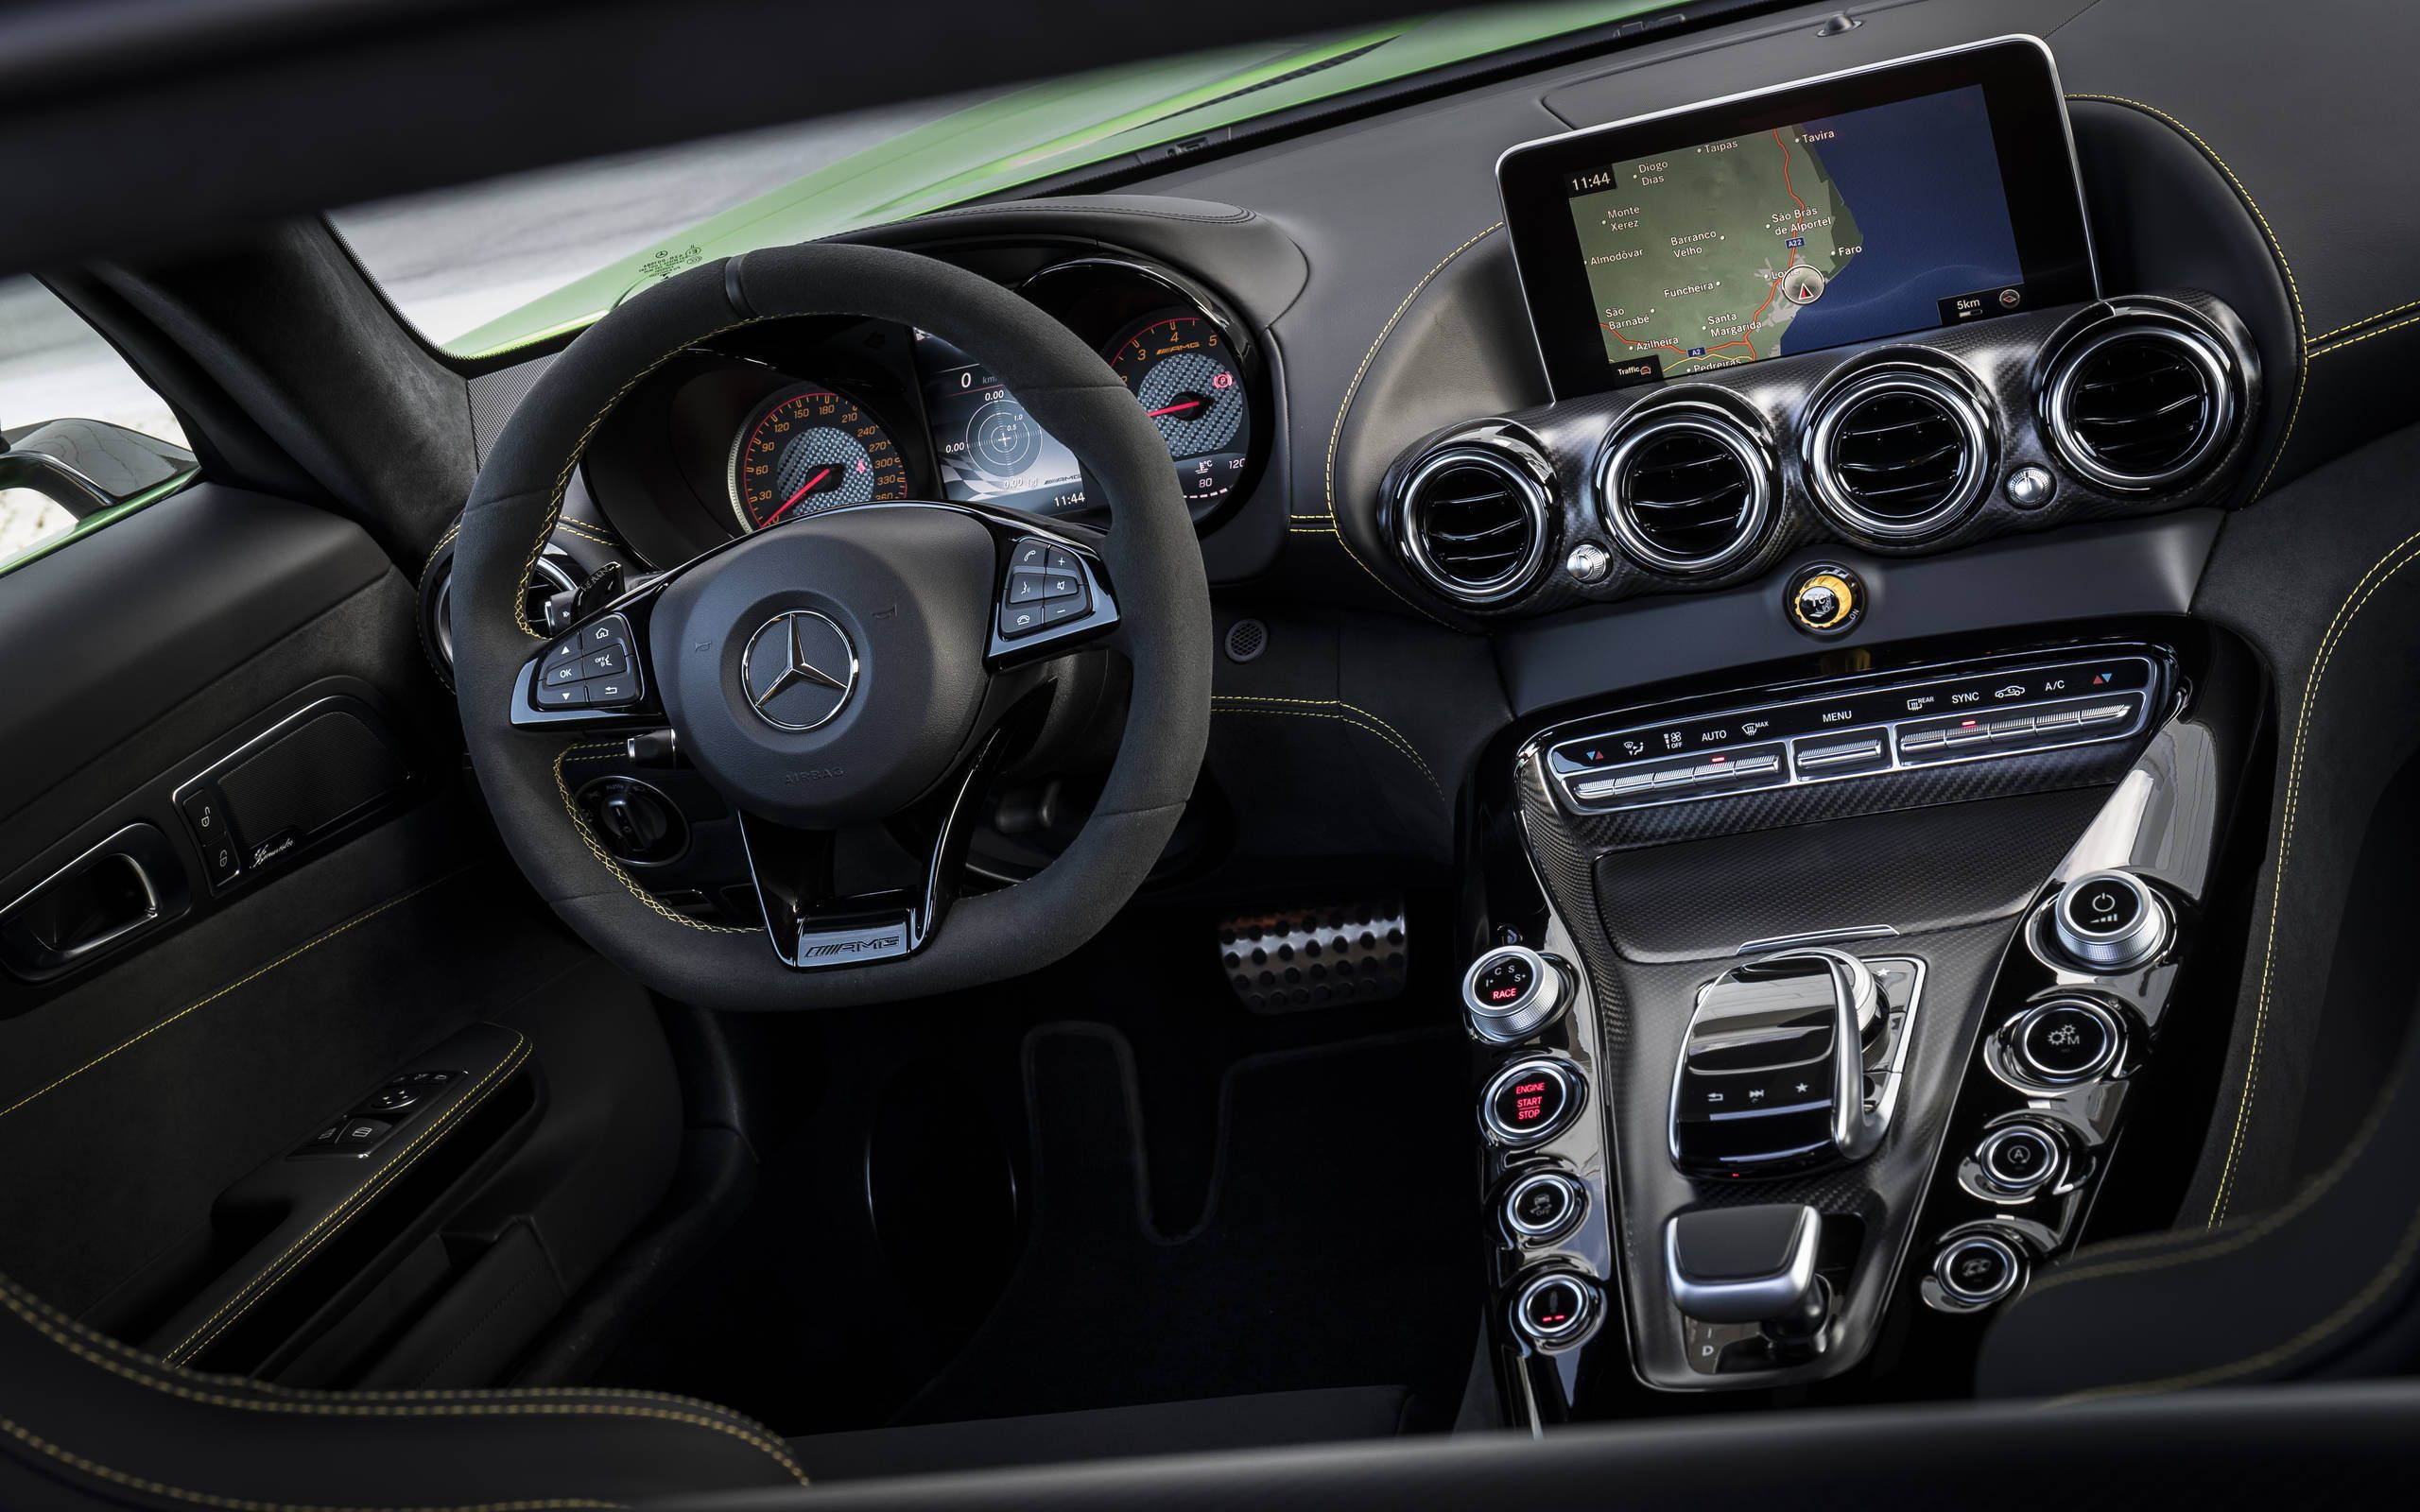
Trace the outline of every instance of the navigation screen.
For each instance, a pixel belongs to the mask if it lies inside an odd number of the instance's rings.
[[[2025,309],[2024,279],[1981,88],[1974,87],[1729,138],[1574,175],[1570,206],[1606,355],[1620,380],[1635,382],[1950,324]]]
[[[1999,317],[2091,297],[2094,292],[2061,101],[2039,44],[2002,43],[1533,144],[1508,154],[1498,167],[1526,292],[1557,393],[1592,392]]]

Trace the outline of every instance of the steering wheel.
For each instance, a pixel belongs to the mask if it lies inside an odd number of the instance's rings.
[[[840,1006],[925,995],[1025,974],[1090,938],[1133,895],[1163,850],[1196,782],[1208,730],[1211,636],[1204,567],[1164,444],[1120,380],[1065,327],[993,282],[937,260],[884,248],[819,244],[754,252],[687,271],[618,306],[572,343],[522,403],[477,477],[456,542],[452,627],[461,719],[477,780],[510,851],[541,894],[587,942],[654,989],[698,1005],[737,1010]],[[545,637],[522,619],[522,588],[558,517],[572,472],[602,421],[648,373],[696,343],[752,323],[804,315],[857,315],[929,331],[984,362],[1082,466],[1088,496],[1108,506],[1106,533],[965,503],[881,503],[835,507],[743,537],[582,611],[566,632]],[[748,929],[686,917],[644,889],[590,830],[562,772],[566,756],[660,730],[737,813],[766,925]],[[975,810],[987,778],[1021,750],[1070,657],[1106,644],[1132,667],[1127,722],[1098,802],[1068,847],[1032,878],[994,893],[955,897]],[[835,832],[889,817],[931,837],[920,885],[869,898],[834,896]]]

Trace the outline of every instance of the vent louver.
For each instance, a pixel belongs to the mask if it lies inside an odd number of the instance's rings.
[[[1402,488],[1398,511],[1398,542],[1411,567],[1440,591],[1465,603],[1485,604],[1511,597],[1529,584],[1544,558],[1547,535],[1547,500],[1543,486],[1519,462],[1489,446],[1460,444],[1432,453],[1411,471]]]
[[[2152,488],[2183,478],[2210,459],[2232,432],[2236,404],[2230,364],[2214,341],[2178,323],[2121,317],[2087,332],[2053,363],[2046,406],[2050,433],[2068,465],[2102,486],[2128,490]]]
[[[1920,368],[1876,369],[1849,382],[1822,404],[1809,435],[1809,472],[1817,496],[1852,532],[1888,540],[1910,540],[1938,533],[1955,524],[1980,499],[1991,472],[1990,432],[1977,404],[1950,381]]]
[[[1737,421],[1712,406],[1690,404],[1660,406],[1623,424],[1615,434],[1599,471],[1599,484],[1608,526],[1629,554],[1649,566],[1667,572],[1702,574],[1720,570],[1754,548],[1771,507],[1771,463],[1761,445]]]

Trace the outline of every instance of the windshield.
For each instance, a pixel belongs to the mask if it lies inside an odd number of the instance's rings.
[[[939,98],[552,170],[337,212],[329,219],[390,301],[427,341],[458,357],[489,356],[585,326],[635,289],[700,262],[928,212],[1492,52],[1609,26],[1676,6],[1679,0],[1569,0],[1434,16],[1348,33],[1163,60],[1050,80],[1001,93]]]

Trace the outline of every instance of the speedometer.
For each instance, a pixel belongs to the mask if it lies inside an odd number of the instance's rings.
[[[1250,403],[1234,350],[1219,326],[1201,313],[1190,312],[1152,316],[1130,330],[1103,354],[1141,404],[1163,438],[1189,504],[1197,508],[1224,498],[1240,481],[1249,461],[1251,443]]]
[[[842,505],[906,498],[909,492],[906,467],[893,438],[854,400],[827,387],[808,387],[780,391],[755,411],[734,443],[730,492],[741,528],[752,531]]]

